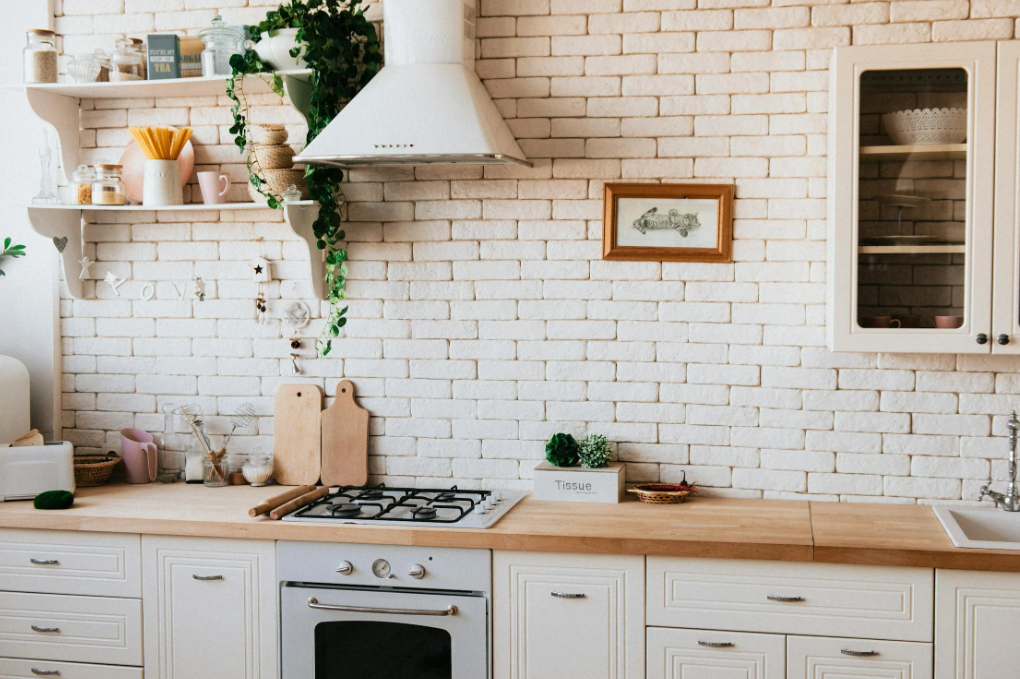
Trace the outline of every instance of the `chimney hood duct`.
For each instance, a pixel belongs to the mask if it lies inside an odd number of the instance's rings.
[[[477,164],[486,165],[518,164],[531,166],[474,70],[475,5],[461,0],[386,0],[383,4],[385,40],[385,65],[370,82],[294,160],[300,163],[348,168],[369,165]]]

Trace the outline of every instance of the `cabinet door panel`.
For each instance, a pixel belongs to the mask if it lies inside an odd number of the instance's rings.
[[[494,557],[494,676],[500,679],[561,679],[565,677],[584,677],[588,679],[641,679],[644,675],[644,557],[547,554],[519,552],[495,552]]]
[[[1020,628],[1020,574],[942,570],[938,570],[936,578],[936,679],[1002,679],[1020,671],[1020,646],[1017,642],[1017,635]]]
[[[997,338],[992,350],[996,353],[1020,353],[1020,171],[1020,76],[1020,41],[998,43],[996,122],[995,217],[995,246],[993,312],[993,333]],[[999,344],[1000,335],[1005,335],[1009,343]]]
[[[274,547],[273,542],[187,538],[145,537],[143,541],[143,591],[145,618],[146,678],[154,679],[275,679],[277,670],[277,614]]]
[[[932,664],[933,644],[921,643],[791,636],[787,640],[787,668],[786,679],[932,679]]]
[[[755,634],[699,630],[647,628],[647,679],[783,679],[785,667],[785,637],[781,635]]]

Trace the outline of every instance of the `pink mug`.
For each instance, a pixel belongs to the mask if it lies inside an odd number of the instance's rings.
[[[151,434],[140,429],[134,428],[125,428],[120,431],[122,448],[121,453],[126,469],[126,482],[131,483],[147,483],[155,480],[157,472],[157,447]]]
[[[211,171],[197,172],[198,179],[203,199],[204,204],[221,204],[225,202],[225,196],[230,188],[230,180],[227,175]]]

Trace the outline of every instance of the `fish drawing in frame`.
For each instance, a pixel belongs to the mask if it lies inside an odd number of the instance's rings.
[[[659,213],[658,207],[652,207],[633,222],[633,227],[643,235],[648,231],[673,229],[685,238],[694,230],[701,226],[700,222],[696,213],[680,213],[677,209],[672,209],[667,213]]]

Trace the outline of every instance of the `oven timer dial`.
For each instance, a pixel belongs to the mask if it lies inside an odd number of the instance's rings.
[[[354,568],[352,564],[348,561],[344,561],[339,564],[336,570],[337,574],[349,575],[353,572]]]
[[[391,565],[384,559],[378,559],[372,563],[372,571],[375,576],[379,578],[392,578],[391,569]]]
[[[415,579],[421,579],[425,576],[426,572],[425,567],[419,564],[415,564],[410,567],[408,574],[409,576]]]

